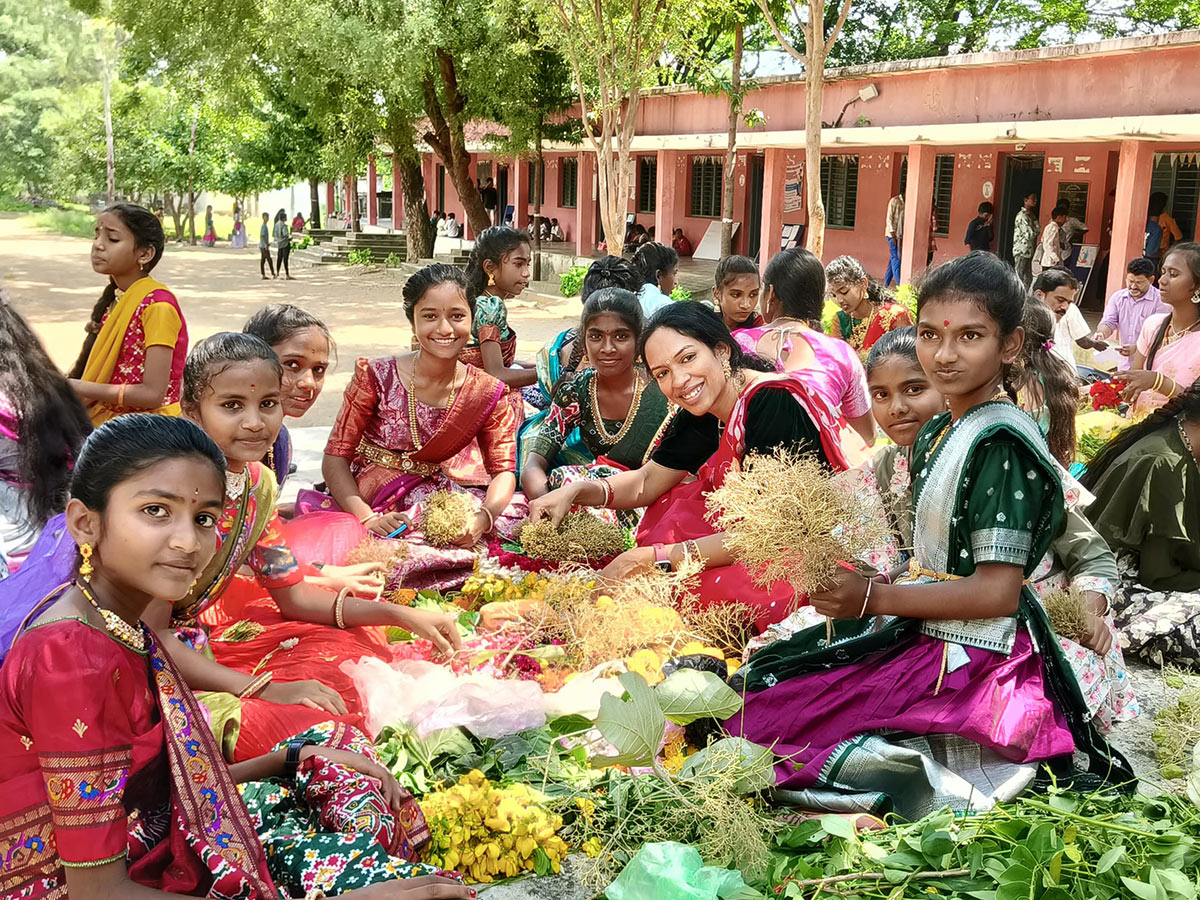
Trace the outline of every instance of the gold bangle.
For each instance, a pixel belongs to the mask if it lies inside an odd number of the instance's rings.
[[[604,498],[601,505],[602,508],[610,508],[613,499],[614,491],[611,484],[607,478],[601,478],[598,481],[604,492]]]
[[[478,512],[485,514],[488,518],[488,525],[485,530],[485,534],[489,534],[494,530],[495,522],[495,517],[486,506],[481,506]]]
[[[363,517],[359,518],[360,524],[366,525],[373,520],[381,517],[381,514],[373,511],[372,512]]]
[[[1150,389],[1154,392],[1159,392],[1162,385],[1163,377],[1162,373],[1156,373],[1156,378],[1153,387]]]
[[[121,384],[118,389],[116,405],[118,407],[124,407],[124,400],[125,394],[128,384]]]
[[[333,607],[335,622],[336,626],[340,629],[346,629],[343,614],[343,609],[346,597],[349,592],[350,588],[344,587],[339,592],[335,600],[334,609]]]
[[[258,693],[271,683],[273,677],[273,673],[268,671],[254,679],[236,696],[240,699],[247,699]]]

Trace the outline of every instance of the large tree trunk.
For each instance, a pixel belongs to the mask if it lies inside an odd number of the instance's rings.
[[[408,261],[412,262],[433,257],[434,230],[430,226],[430,216],[425,194],[425,188],[420,156],[412,142],[398,148],[394,146],[400,173],[406,228],[406,245]],[[396,185],[393,185],[393,210],[396,209]]]
[[[491,223],[480,194],[469,174],[470,155],[466,148],[464,130],[465,120],[466,96],[459,91],[455,61],[446,51],[439,49],[437,53],[437,76],[443,89],[440,96],[434,82],[434,72],[428,72],[422,84],[425,107],[430,127],[423,137],[442,162],[463,205],[468,226],[476,236],[489,227]]]
[[[177,241],[182,240],[183,234],[183,228],[181,218],[181,213],[178,205],[172,192],[166,191],[164,194],[164,202],[167,213],[172,217],[175,231],[174,239]]]
[[[195,220],[195,196],[194,183],[195,149],[197,134],[199,114],[199,108],[197,107],[191,126],[188,155],[189,159],[188,189],[189,201],[188,209],[189,229],[189,241],[191,245],[196,245]]]
[[[805,169],[808,216],[807,249],[822,259],[826,215],[821,189],[820,175],[821,169],[821,143],[824,57],[811,65],[806,71],[806,115],[805,130],[806,140]]]
[[[308,181],[310,192],[310,218],[309,223],[310,231],[314,228],[322,228],[321,221],[319,194],[319,181],[315,178],[309,178]]]
[[[111,106],[111,73],[109,60],[105,59],[103,63],[103,73],[102,82],[105,132],[106,142],[106,174],[107,204],[112,205],[115,201],[115,160],[114,139]]]
[[[542,130],[539,123],[536,136],[536,161],[534,166],[533,193],[533,212],[532,227],[533,255],[531,277],[533,281],[541,281],[541,224],[542,220],[541,211],[541,199],[544,186],[544,159]],[[517,202],[524,202],[521,198],[517,198]]]
[[[721,257],[732,255],[734,189],[737,158],[737,138],[738,122],[742,105],[741,86],[741,73],[744,26],[739,22],[735,27],[728,123],[727,148],[724,169],[722,207]],[[662,235],[659,240],[666,240]]]

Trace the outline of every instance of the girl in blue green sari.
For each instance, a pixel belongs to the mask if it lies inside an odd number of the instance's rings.
[[[1128,764],[1098,735],[1044,612],[1025,583],[1063,527],[1064,503],[1061,481],[1037,425],[1011,402],[1004,380],[1022,350],[1025,292],[1012,270],[989,253],[971,253],[931,272],[922,287],[917,331],[919,360],[932,386],[946,398],[948,410],[932,418],[919,432],[912,452],[913,558],[909,574],[898,585],[843,572],[830,589],[809,595],[814,610],[835,619],[831,644],[823,624],[761,650],[738,675],[748,693],[744,711],[728,723],[731,729],[787,758],[777,767],[778,786],[795,802],[828,809],[890,811],[912,818],[940,808],[986,808],[1025,789],[1045,762],[1069,776],[1072,753],[1083,753],[1093,774],[1118,783],[1133,782]]]

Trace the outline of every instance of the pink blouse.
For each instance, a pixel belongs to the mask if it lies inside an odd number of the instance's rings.
[[[846,342],[811,329],[764,326],[738,330],[732,334],[744,351],[757,354],[758,343],[766,336],[774,332],[780,333],[783,340],[780,356],[792,349],[792,335],[805,341],[813,352],[816,362],[813,367],[787,373],[813,388],[847,420],[857,419],[871,411],[865,373],[862,363],[854,349]],[[777,371],[785,371],[780,357],[775,362]]]

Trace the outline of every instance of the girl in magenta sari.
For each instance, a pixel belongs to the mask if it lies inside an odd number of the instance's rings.
[[[431,265],[412,275],[404,287],[405,312],[414,328],[419,348],[414,354],[359,361],[328,443],[323,468],[331,498],[302,497],[305,508],[341,508],[382,538],[404,535],[409,545],[400,573],[407,587],[444,589],[459,586],[473,570],[474,548],[487,534],[511,535],[524,516],[524,500],[515,501],[517,420],[505,384],[477,367],[460,364],[460,352],[470,338],[473,307],[463,274],[451,265]],[[438,491],[460,491],[472,494],[480,504],[451,548],[435,548],[413,533],[422,504]],[[488,479],[486,489],[455,481],[452,465],[465,448],[477,444]]]
[[[706,518],[706,497],[749,452],[768,455],[780,449],[815,454],[836,472],[858,462],[864,444],[818,395],[796,379],[768,374],[772,364],[742,351],[717,313],[699,304],[679,303],[657,312],[641,339],[642,355],[649,372],[667,398],[681,409],[648,464],[598,481],[573,482],[530,503],[530,517],[560,520],[574,506],[604,506],[620,509],[648,507],[637,533],[638,546],[617,557],[604,572],[607,577],[619,578],[635,570],[652,567],[673,568],[686,558],[700,561],[704,569],[698,591],[702,603],[741,602],[754,607],[756,625],[761,628],[785,618],[794,599],[791,590],[782,584],[762,589],[736,561]],[[689,473],[698,477],[684,484]]]
[[[32,900],[87,899],[116,896],[204,896],[272,900],[281,897],[256,828],[235,784],[269,778],[304,779],[318,766],[338,765],[382,780],[387,802],[399,813],[400,790],[380,766],[354,753],[299,742],[228,768],[204,721],[200,705],[140,617],[153,599],[182,597],[216,550],[215,523],[223,504],[224,461],[218,448],[195,426],[182,420],[138,415],[105,425],[85,444],[75,471],[66,523],[79,554],[74,582],[62,586],[52,606],[29,625],[0,670],[0,846],[0,894]],[[469,897],[468,891],[442,878],[381,883],[356,897]]]

